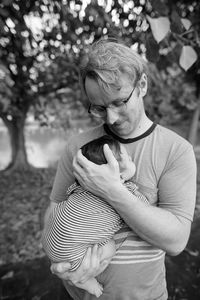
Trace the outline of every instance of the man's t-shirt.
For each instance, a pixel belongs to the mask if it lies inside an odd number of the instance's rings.
[[[152,206],[158,206],[171,212],[175,215],[180,216],[192,221],[194,211],[196,196],[196,163],[193,149],[190,143],[172,131],[158,125],[140,137],[133,139],[126,140],[120,139],[136,166],[136,172],[134,176],[134,181],[139,188],[139,191],[146,196]],[[144,241],[126,226],[114,236],[118,249],[109,266],[103,273],[98,276],[98,280],[104,286],[103,295],[98,299],[105,300],[140,300],[167,299],[164,259],[164,252]],[[105,125],[97,127],[73,137],[68,140],[67,146],[59,162],[54,184],[50,198],[52,201],[59,202],[66,199],[66,190],[74,181],[72,166],[72,161],[74,156],[82,145],[105,134],[110,133],[108,127]],[[91,300],[96,298],[82,290],[66,285],[66,288],[75,300],[89,299]]]

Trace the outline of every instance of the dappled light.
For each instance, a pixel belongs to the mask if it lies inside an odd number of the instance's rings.
[[[89,100],[80,83],[80,68],[84,54],[88,51],[90,44],[100,38],[107,39],[109,38],[123,42],[141,55],[147,63],[149,70],[149,88],[144,100],[147,115],[152,121],[173,129],[189,141],[194,146],[199,172],[200,164],[200,144],[199,125],[200,103],[200,2],[196,0],[177,0],[173,1],[145,0],[130,1],[126,0],[13,0],[1,0],[0,5],[0,207],[1,214],[0,230],[0,299],[15,300],[29,299],[36,300],[71,300],[69,296],[61,286],[60,281],[49,273],[49,265],[41,245],[44,212],[47,207],[59,157],[67,144],[69,136],[100,124],[100,120],[88,113]],[[169,294],[169,300],[200,300],[200,223],[199,219],[200,205],[200,177],[198,172],[198,190],[196,210],[190,240],[185,250],[177,257],[167,257],[167,274]]]

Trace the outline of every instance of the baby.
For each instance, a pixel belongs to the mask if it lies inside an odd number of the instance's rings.
[[[83,188],[77,180],[67,189],[67,199],[56,206],[49,218],[48,223],[44,232],[42,242],[47,255],[52,262],[56,262],[67,261],[71,263],[71,267],[70,271],[74,271],[78,269],[83,259],[88,248],[96,244],[102,248],[101,264],[96,276],[102,272],[109,264],[116,251],[115,243],[113,239],[115,233],[124,226],[124,222],[116,211],[106,202]],[[104,144],[108,144],[119,164],[120,173],[122,181],[129,191],[146,203],[150,202],[139,192],[136,185],[130,180],[133,176],[136,170],[134,162],[130,158],[124,147],[110,136],[106,135],[85,144],[81,149],[83,155],[89,160],[99,165],[107,163],[103,150]],[[83,283],[75,283],[77,287],[81,288],[98,297],[102,294],[103,288],[95,278],[91,278]]]

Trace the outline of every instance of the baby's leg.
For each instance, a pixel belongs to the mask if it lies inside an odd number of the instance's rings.
[[[87,282],[82,283],[78,282],[73,284],[77,287],[85,290],[91,294],[96,296],[97,297],[101,296],[102,292],[103,292],[103,288],[95,278],[98,275],[104,271],[109,264],[112,258],[115,254],[116,250],[116,248],[114,240],[111,240],[103,246],[102,247],[102,253],[100,265],[99,269],[98,269],[96,274],[91,278],[86,281]]]
[[[112,258],[115,254],[116,250],[116,248],[114,240],[110,240],[103,246],[102,247],[102,254],[101,259],[100,266],[96,274],[95,273],[95,277],[104,271],[109,264]],[[91,294],[96,295],[94,296],[98,297],[102,294],[103,290],[103,288],[95,278],[91,278],[84,283],[77,283],[76,286],[83,289],[87,291]]]
[[[96,296],[97,298],[101,296],[103,291],[103,288],[101,284],[93,277],[93,278],[88,279],[86,282],[82,283],[75,283],[74,285],[77,287],[85,290],[89,293]]]
[[[102,254],[101,258],[100,267],[95,275],[95,277],[101,273],[106,269],[110,262],[112,258],[115,254],[116,250],[116,246],[114,240],[112,240],[114,239],[110,240],[103,246],[102,247]]]

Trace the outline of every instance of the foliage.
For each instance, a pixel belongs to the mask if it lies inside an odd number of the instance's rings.
[[[1,186],[0,199],[2,200],[0,203],[1,214],[0,229],[0,248],[1,256],[0,265],[13,262],[21,262],[25,260],[43,256],[44,254],[40,243],[41,235],[41,231],[43,227],[43,222],[44,212],[49,203],[49,198],[53,177],[55,173],[55,169],[35,169],[35,170],[23,172],[16,171],[11,174],[13,175],[2,175],[0,181]]]
[[[26,118],[31,109],[36,119],[41,121],[41,125],[55,124],[53,126],[71,126],[75,114],[79,120],[82,115],[86,116],[86,99],[78,84],[79,66],[82,55],[90,43],[98,38],[111,36],[121,39],[134,48],[157,67],[157,71],[163,77],[163,83],[154,86],[160,92],[160,85],[167,82],[166,87],[171,87],[168,83],[170,74],[179,67],[182,80],[181,85],[188,87],[187,82],[191,82],[195,90],[196,100],[192,99],[196,104],[199,92],[199,52],[199,21],[198,16],[200,9],[200,3],[195,0],[178,0],[174,1],[166,0],[161,1],[157,0],[116,1],[96,0],[85,1],[75,0],[20,0],[2,0],[0,6],[0,116],[9,130],[13,149],[16,153],[24,143],[23,134],[18,134],[16,129],[22,133]],[[171,110],[177,115],[176,106],[173,99],[169,99],[165,90],[158,98],[167,100],[156,100],[162,104],[154,111],[156,119],[162,119],[163,115]],[[188,102],[186,89],[181,101],[181,106],[188,112]],[[172,88],[170,95],[176,94],[179,99],[180,95]],[[148,100],[154,106],[152,95]],[[19,159],[18,155],[13,155],[13,160]],[[185,71],[187,76],[183,76]],[[179,109],[178,114],[182,114]]]
[[[14,116],[22,114],[22,106],[27,108],[25,112],[28,112],[30,106],[34,106],[36,113],[36,117],[40,111],[42,105],[45,110],[44,102],[40,101],[39,95],[45,99],[45,104],[49,102],[48,94],[67,86],[73,86],[75,80],[77,81],[78,72],[69,53],[63,51],[53,43],[52,47],[51,34],[54,39],[55,32],[50,21],[52,14],[50,4],[46,6],[46,1],[4,1],[0,10],[0,14],[2,26],[1,31],[1,50],[0,54],[1,62],[0,68],[2,73],[1,80],[4,84],[3,92],[8,94],[7,99],[2,95],[1,107],[2,107],[0,116],[9,120]],[[42,18],[42,24],[36,24],[41,20],[38,18]],[[59,43],[58,37],[56,40]]]
[[[145,107],[150,118],[156,122],[159,122],[160,124],[167,125],[179,124],[186,121],[189,122],[193,111],[196,107],[197,103],[195,85],[188,82],[184,80],[184,75],[180,68],[164,70],[159,72],[154,64],[149,66],[150,70],[150,83],[149,92],[145,99]]]
[[[173,4],[169,1],[137,1],[133,2],[123,1],[115,1],[111,3],[106,1],[64,1],[19,1],[15,0],[9,1],[4,0],[1,5],[0,15],[1,25],[1,63],[0,67],[3,78],[4,89],[1,99],[2,113],[12,116],[12,114],[21,113],[21,105],[33,105],[38,119],[43,111],[45,118],[49,115],[45,112],[46,104],[52,103],[52,93],[59,89],[67,87],[77,90],[78,72],[79,61],[84,48],[89,42],[102,36],[110,35],[125,39],[128,44],[135,44],[139,52],[145,52],[148,59],[164,70],[179,61],[181,66],[187,71],[196,60],[199,46],[197,15],[199,11],[199,4],[195,1],[187,1],[186,5],[183,1],[177,1]],[[74,101],[78,98],[74,96]]]
[[[1,271],[7,269],[6,275],[13,290],[13,293],[9,299],[13,298],[16,284],[20,283],[22,286],[23,280],[19,281],[19,277],[15,276],[16,265],[21,271],[17,273],[21,275],[20,279],[28,278],[28,282],[29,288],[37,282],[37,287],[34,288],[32,292],[40,294],[42,292],[37,288],[45,282],[45,291],[49,288],[45,278],[48,278],[49,284],[55,285],[49,277],[49,265],[45,264],[44,269],[40,274],[40,285],[37,280],[38,274],[33,276],[33,270],[40,270],[40,264],[44,265],[40,259],[38,262],[37,258],[44,257],[44,252],[41,247],[40,243],[44,212],[49,203],[49,196],[55,171],[54,169],[35,169],[35,170],[23,172],[16,171],[8,176],[3,174],[0,178],[0,199],[4,199],[0,203],[1,214],[0,227],[0,248],[1,256],[0,267]],[[167,257],[167,272],[169,295],[169,300],[176,299],[187,299],[195,300],[199,299],[199,279],[200,257],[199,228],[200,220],[198,216],[199,211],[197,211],[192,230],[190,241],[185,251],[177,257]],[[198,192],[197,203],[199,205],[200,179],[198,174]],[[198,170],[200,166],[200,162],[198,160]]]

